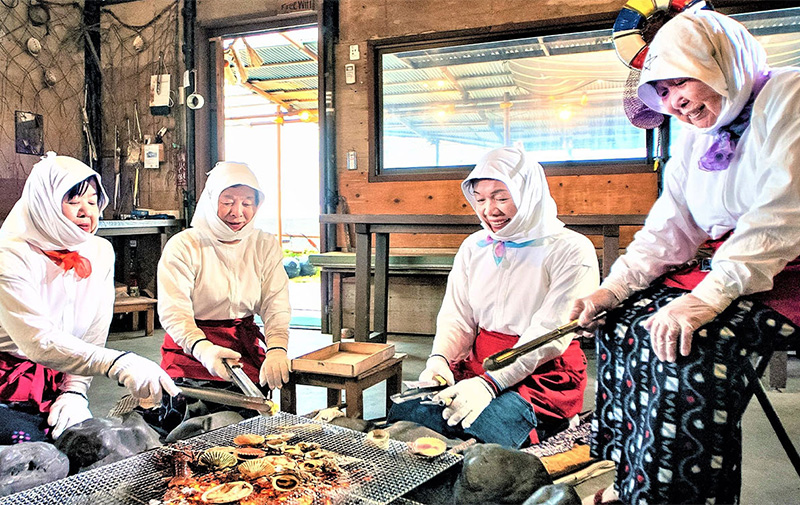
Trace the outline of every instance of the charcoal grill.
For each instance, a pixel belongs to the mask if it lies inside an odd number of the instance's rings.
[[[425,459],[410,453],[406,443],[391,440],[387,449],[380,449],[366,442],[366,434],[324,423],[316,423],[307,418],[281,412],[272,417],[256,417],[188,439],[184,443],[193,449],[201,450],[215,446],[230,445],[234,436],[247,433],[269,434],[283,432],[287,426],[319,424],[320,428],[312,430],[306,428],[292,429],[297,435],[296,441],[312,442],[343,456],[341,465],[348,473],[351,485],[332,500],[337,504],[372,504],[407,503],[401,496],[461,461],[461,455],[446,453],[434,459]],[[164,453],[172,453],[170,448],[158,448],[124,460],[47,484],[0,499],[0,505],[136,505],[160,502],[167,488],[166,484],[171,476],[171,469],[158,464]]]

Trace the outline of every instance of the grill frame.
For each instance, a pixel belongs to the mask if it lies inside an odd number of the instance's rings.
[[[293,429],[297,436],[293,441],[315,442],[327,449],[352,459],[341,464],[350,476],[352,484],[341,496],[332,497],[336,504],[388,504],[461,461],[462,455],[447,453],[431,460],[411,454],[406,443],[390,439],[388,449],[380,449],[366,442],[366,434],[342,427],[318,422],[291,414],[280,412],[272,417],[256,417],[185,440],[180,444],[199,450],[221,445],[232,445],[232,440],[236,435],[248,433],[270,434],[284,432],[280,427],[315,424],[321,427],[315,430]],[[161,500],[167,488],[166,482],[172,477],[170,469],[157,464],[162,455],[173,451],[166,446],[142,453],[136,456],[1,498],[0,505],[135,505],[148,504],[151,499]]]

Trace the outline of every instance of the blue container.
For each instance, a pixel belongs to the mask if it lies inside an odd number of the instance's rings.
[[[288,277],[291,278],[297,277],[300,273],[301,269],[300,262],[295,258],[285,258],[283,261],[283,265]]]

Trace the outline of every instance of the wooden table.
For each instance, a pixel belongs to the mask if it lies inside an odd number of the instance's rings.
[[[356,281],[355,326],[355,341],[386,342],[388,306],[388,283],[389,239],[390,233],[459,234],[470,234],[482,228],[477,215],[398,215],[378,214],[374,215],[324,214],[319,216],[321,224],[354,224],[356,234]],[[568,228],[586,235],[601,235],[603,239],[603,276],[607,275],[611,265],[619,255],[619,226],[641,226],[644,222],[646,215],[564,215],[559,217]],[[373,232],[375,236],[374,289],[374,331],[370,332],[370,279]]]
[[[327,388],[327,407],[339,405],[341,399],[341,392],[345,391],[346,409],[346,417],[357,418],[363,417],[363,391],[372,386],[386,380],[386,411],[387,415],[392,402],[390,396],[401,392],[402,368],[402,361],[408,356],[404,353],[399,353],[354,377],[349,377],[310,372],[291,372],[289,382],[284,385],[280,392],[280,399],[281,411],[295,414],[297,409],[296,402],[296,385],[318,386]]]
[[[139,312],[146,312],[145,335],[150,337],[154,332],[155,310],[158,300],[142,296],[134,296],[132,297],[120,297],[116,298],[113,310],[114,314],[123,313],[133,313],[133,329],[139,329]]]

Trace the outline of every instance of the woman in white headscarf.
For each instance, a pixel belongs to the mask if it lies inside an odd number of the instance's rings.
[[[211,172],[199,200],[190,228],[172,237],[166,245],[158,266],[159,318],[167,333],[162,349],[162,367],[180,384],[188,379],[227,388],[230,379],[222,361],[228,359],[240,363],[244,371],[253,381],[271,389],[280,388],[289,378],[288,344],[290,315],[288,277],[285,273],[281,246],[273,235],[254,228],[253,218],[265,200],[255,176],[246,164],[220,161]],[[260,315],[264,325],[263,335],[254,321],[254,315]]]
[[[87,395],[92,375],[105,374],[123,384],[137,397],[161,400],[162,388],[173,395],[179,392],[169,377],[153,362],[132,354],[104,348],[113,312],[114,296],[114,252],[109,242],[96,236],[99,216],[108,201],[98,174],[78,160],[50,152],[32,168],[21,195],[0,229],[0,445],[58,437],[66,428],[91,417]]]
[[[389,421],[408,420],[422,424],[450,437],[474,437],[482,441],[517,448],[551,435],[581,410],[586,382],[586,360],[578,342],[567,336],[545,345],[497,371],[487,372],[482,367],[483,359],[504,349],[521,345],[565,323],[573,302],[596,288],[599,282],[598,263],[594,247],[586,237],[565,228],[557,213],[542,167],[517,148],[498,148],[485,155],[462,183],[463,194],[480,218],[484,229],[469,236],[462,244],[455,258],[437,323],[432,352],[419,380],[429,380],[439,375],[451,386],[433,397],[434,402],[449,403],[446,407],[407,402],[392,406]]]
[[[741,414],[747,402],[743,372],[751,355],[767,355],[797,329],[800,318],[800,266],[796,260],[800,254],[800,71],[795,68],[769,69],[764,49],[742,25],[719,13],[703,10],[679,14],[656,33],[643,67],[637,94],[650,109],[675,116],[686,125],[684,135],[665,169],[664,191],[652,208],[644,226],[595,293],[578,301],[571,315],[587,326],[600,311],[613,309],[598,336],[598,378],[594,454],[618,462],[615,485],[596,501],[611,500],[617,493],[624,503],[737,503],[741,480]],[[705,241],[712,254],[709,262],[670,273],[672,269],[692,259]]]

